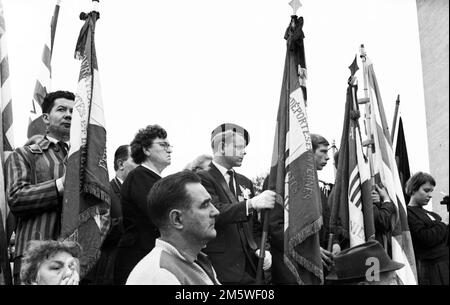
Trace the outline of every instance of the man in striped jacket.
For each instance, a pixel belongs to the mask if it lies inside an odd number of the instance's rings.
[[[34,140],[34,143],[18,148],[11,154],[6,163],[6,182],[8,201],[11,211],[17,219],[16,234],[16,241],[14,257],[14,284],[20,284],[20,270],[23,253],[29,240],[55,240],[59,237],[61,226],[61,215],[68,147],[70,136],[70,129],[73,105],[75,97],[73,93],[65,91],[58,91],[47,94],[42,104],[43,119],[47,128],[47,134]]]

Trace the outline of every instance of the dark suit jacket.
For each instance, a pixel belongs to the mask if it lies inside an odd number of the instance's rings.
[[[448,260],[448,255],[449,251],[448,244],[449,227],[445,223],[441,221],[441,217],[437,214],[433,212],[427,211],[421,207],[409,206],[407,207],[408,213],[408,222],[413,244],[416,260],[433,260],[438,261],[443,258]],[[431,214],[436,220],[434,221],[429,218],[427,214]]]
[[[108,250],[106,249],[116,248],[123,233],[122,212],[120,197],[121,185],[120,181],[116,177],[110,181],[110,187],[111,207],[110,211],[111,217],[111,225],[108,233],[102,245],[102,250]]]
[[[129,173],[122,186],[121,193],[121,199],[123,218],[124,233],[119,243],[114,272],[114,284],[119,285],[124,285],[129,274],[137,263],[154,248],[156,238],[160,236],[159,231],[149,218],[146,207],[147,196],[151,188],[161,177],[152,171],[142,166],[138,166]]]
[[[124,233],[119,244],[119,248],[134,248],[147,251],[151,251],[155,244],[155,239],[160,236],[157,227],[151,221],[147,213],[146,205],[148,193],[152,187],[161,177],[152,171],[142,166],[138,166],[129,173],[122,186],[121,193],[121,198],[123,218]]]
[[[254,253],[259,246],[260,232],[261,227],[257,224],[256,211],[247,216],[246,207],[246,200],[238,201],[236,197],[230,191],[225,179],[217,168],[211,163],[208,170],[198,172],[203,185],[212,197],[212,203],[220,212],[217,218],[215,227],[217,232],[216,238],[208,243],[207,247],[204,250],[208,255],[217,273],[220,282],[230,282],[239,283],[244,276],[246,264],[249,264],[253,272],[249,275],[254,277],[256,272],[257,258]],[[235,173],[238,199],[243,196],[240,186],[247,188],[250,192],[250,198],[254,196],[253,184],[249,179],[242,175]]]

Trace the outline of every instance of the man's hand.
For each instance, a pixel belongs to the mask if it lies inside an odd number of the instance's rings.
[[[320,248],[322,263],[327,270],[330,270],[332,263],[332,262],[334,255],[330,252],[326,250],[321,247]]]
[[[248,200],[250,207],[256,210],[267,209],[273,209],[273,208],[275,204],[276,193],[275,192],[270,190],[266,190],[260,194]]]
[[[377,191],[376,190],[372,190],[371,193],[371,197],[373,202],[375,203],[380,202],[380,197]]]
[[[388,194],[386,189],[383,187],[378,186],[380,185],[375,184],[375,186],[376,190],[381,198],[382,202],[386,201],[390,201],[390,198]]]
[[[334,256],[340,253],[341,252],[341,248],[339,244],[335,243],[334,245],[333,243],[332,250],[332,255]]]
[[[263,266],[263,270],[265,271],[269,269],[271,267],[272,263],[272,257],[270,252],[266,250],[265,250]],[[260,249],[257,249],[255,252],[255,254],[259,259]]]

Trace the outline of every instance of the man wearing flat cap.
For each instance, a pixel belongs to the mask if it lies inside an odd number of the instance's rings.
[[[331,285],[397,285],[402,283],[396,274],[396,270],[401,269],[404,264],[391,260],[385,250],[379,242],[375,240],[371,240],[367,242],[347,249],[341,252],[334,257],[334,270],[326,278]]]
[[[21,262],[26,243],[30,240],[55,240],[60,236],[62,206],[64,187],[66,165],[72,113],[75,97],[73,93],[65,91],[56,91],[46,95],[42,104],[43,120],[46,125],[47,130],[46,134],[32,142],[34,143],[16,149],[6,161],[6,193],[8,197],[8,203],[12,213],[17,218],[16,235],[16,242],[14,258],[14,283],[19,285],[19,274]]]
[[[245,149],[250,140],[249,133],[243,128],[235,124],[226,123],[220,125],[211,132],[211,144],[213,151],[213,159],[206,170],[198,172],[204,186],[211,196],[212,202],[220,212],[216,219],[215,227],[217,232],[216,238],[209,242],[204,252],[208,254],[217,273],[219,281],[223,284],[255,284],[257,262],[259,251],[258,246],[257,219],[256,212],[262,209],[273,209],[275,202],[275,193],[267,190],[255,197],[252,182],[246,177],[235,172],[233,168],[241,166],[246,153]],[[264,269],[267,270],[271,265],[271,256],[267,250],[265,254]]]

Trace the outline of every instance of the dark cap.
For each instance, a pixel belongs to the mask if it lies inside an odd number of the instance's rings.
[[[211,135],[211,145],[213,145],[213,142],[216,137],[221,135],[227,131],[232,131],[239,134],[243,136],[245,141],[246,141],[246,145],[248,145],[250,140],[248,131],[242,127],[236,124],[230,123],[223,123],[215,128],[212,132]]]
[[[366,277],[366,272],[371,266],[366,264],[368,258],[376,258],[379,263],[379,273],[394,271],[403,267],[404,264],[391,260],[380,243],[374,240],[372,240],[367,242],[342,251],[334,257],[334,264],[335,270],[326,277],[327,280],[336,281],[342,281],[362,279]]]

